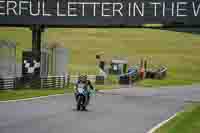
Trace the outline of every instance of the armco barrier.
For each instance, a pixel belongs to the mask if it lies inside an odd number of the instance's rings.
[[[64,88],[65,86],[65,77],[63,76],[49,76],[47,77],[42,77],[40,81],[41,81],[41,88]]]
[[[42,77],[35,79],[31,80],[27,81],[29,80],[24,80],[24,78],[21,78],[19,81],[19,78],[1,78],[0,81],[0,89],[8,89],[23,88],[27,88],[27,87],[36,89],[43,88],[64,88],[65,86],[65,76],[48,76],[46,77]]]
[[[15,80],[16,82],[15,78],[0,78],[0,89],[14,89],[16,87]]]

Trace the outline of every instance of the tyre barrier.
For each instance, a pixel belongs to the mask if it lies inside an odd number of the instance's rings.
[[[153,71],[147,71],[146,74],[146,78],[157,79],[162,79],[166,77],[167,73],[167,68],[166,67],[162,67],[158,69]]]
[[[131,76],[125,75],[124,76],[120,76],[119,79],[119,84],[122,85],[128,85],[132,83],[132,81],[130,77]]]
[[[105,80],[104,76],[96,76],[95,84],[100,85],[104,85],[105,81]]]

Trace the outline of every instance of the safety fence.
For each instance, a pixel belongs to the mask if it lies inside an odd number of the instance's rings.
[[[46,76],[48,77],[33,78],[35,79],[29,78],[23,78],[25,77],[21,78],[1,78],[0,81],[0,89],[8,89],[25,88],[31,88],[35,89],[46,88],[64,88],[66,83],[65,82],[65,76]]]
[[[16,87],[16,82],[15,78],[0,78],[0,89],[12,89]]]
[[[38,79],[32,80],[29,84],[31,88],[64,88],[65,86],[65,77],[63,76],[49,76],[45,77],[41,77]]]
[[[73,84],[77,83],[78,80],[80,75],[65,75],[63,76],[48,76],[36,78],[30,78],[26,77],[22,78],[0,78],[0,89],[5,89],[24,88],[33,88],[37,89],[42,88],[63,88],[71,83]],[[167,69],[166,67],[162,67],[156,71],[147,71],[145,79],[146,78],[159,79],[163,79],[167,74]],[[112,84],[115,82],[111,81],[114,79],[106,79],[102,76],[92,75],[87,75],[87,79],[96,84]],[[120,77],[116,78],[118,84],[132,84],[134,79],[129,76],[123,76],[125,77]]]

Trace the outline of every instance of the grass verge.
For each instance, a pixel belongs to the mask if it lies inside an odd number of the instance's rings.
[[[0,93],[0,101],[13,100],[21,99],[30,98],[44,96],[52,95],[57,94],[64,94],[65,90],[66,89],[21,89],[19,90],[1,90]]]
[[[166,124],[154,132],[157,133],[199,133],[200,129],[200,104],[198,103],[199,104],[194,104],[186,108],[185,111],[176,116],[176,117]]]
[[[69,93],[73,93],[74,92],[73,85],[71,85],[67,88],[66,86],[66,88],[58,89],[25,89],[9,90],[0,90],[0,101],[15,100],[29,98],[44,96],[59,94]],[[118,88],[118,85],[95,85],[96,90],[98,90],[113,89]]]

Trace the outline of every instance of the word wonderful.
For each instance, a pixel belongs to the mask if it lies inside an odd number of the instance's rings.
[[[140,1],[128,0],[120,1],[116,0],[116,2],[110,1],[105,1],[98,2],[100,1],[86,2],[79,2],[72,1],[54,0],[49,0],[51,1],[43,0],[34,1],[32,0],[0,0],[0,16],[49,16],[47,17],[54,16],[62,17],[69,16],[74,16],[72,17],[81,16],[89,16],[96,17],[94,16],[108,17],[121,16],[119,17],[127,16],[125,17],[142,16],[140,17],[146,16],[150,16],[152,17],[157,16],[166,17],[170,16],[181,17],[188,17],[186,16],[199,17],[200,2],[197,0],[183,1],[185,0],[179,1],[155,1],[146,1],[144,0]]]

